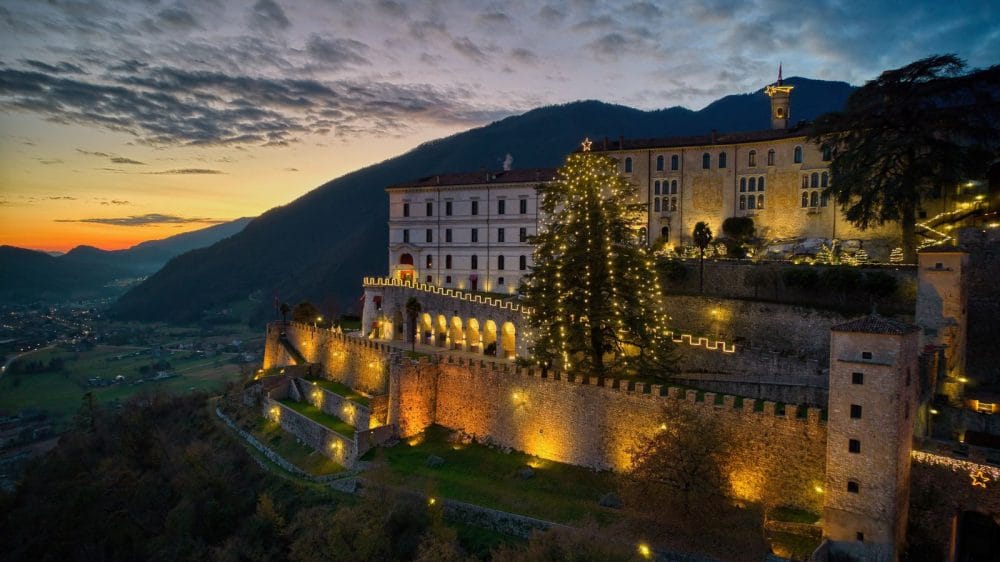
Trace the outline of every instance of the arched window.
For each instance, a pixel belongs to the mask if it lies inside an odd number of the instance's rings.
[[[832,151],[830,147],[825,144],[822,148],[822,161],[828,161],[832,160]]]
[[[810,195],[810,205],[811,207],[815,207],[819,206],[819,194],[817,191],[813,191]]]
[[[820,204],[824,207],[827,206],[828,202],[828,196],[825,194],[821,194],[821,200]]]
[[[497,269],[499,270],[503,270],[505,266],[505,260],[503,255],[499,255],[497,258]]]
[[[767,155],[767,165],[770,166],[774,166],[775,164],[775,154],[776,154],[774,149],[769,149]]]
[[[661,228],[661,237],[666,238],[668,238],[670,230],[668,226],[665,226]]]
[[[679,156],[677,155],[672,155],[671,158],[671,171],[675,171],[679,169]]]
[[[525,255],[521,255],[519,258],[519,269],[523,271],[527,269],[527,259]]]
[[[757,154],[755,150],[751,150],[748,154],[748,166],[750,167],[754,167],[757,165],[756,162],[756,158]]]
[[[654,201],[654,212],[659,212],[661,209],[661,202],[660,198],[655,198]]]
[[[672,180],[671,183],[671,194],[677,194],[678,188],[678,181],[676,180]]]
[[[727,166],[727,156],[725,152],[720,152],[719,155],[718,160],[720,169],[728,167]]]
[[[765,177],[761,175],[758,179],[758,191],[764,191],[765,187]]]
[[[814,188],[819,187],[819,174],[815,172],[813,172],[810,176],[810,187]]]
[[[664,156],[662,155],[658,155],[656,161],[656,170],[659,171],[663,171],[664,169]]]
[[[711,162],[711,158],[710,154],[706,152],[706,153],[703,154],[702,159],[702,168],[705,169],[710,169]]]
[[[744,210],[746,209],[747,199],[746,195],[740,195],[739,200],[739,208],[740,210]]]
[[[433,267],[433,255],[427,255],[426,258],[426,268],[429,268],[428,269]]]
[[[654,184],[654,195],[660,195],[661,183],[660,181],[655,181]]]
[[[452,255],[446,255],[445,262],[445,268],[447,269],[451,269],[452,267]]]
[[[753,211],[756,207],[756,197],[754,196],[749,196],[748,201],[748,209]]]
[[[478,269],[478,256],[476,255],[472,255],[471,258],[470,269],[474,269],[472,270]]]
[[[802,176],[802,180],[801,187],[804,189],[808,188],[809,184],[809,180],[808,175],[804,174]]]
[[[626,157],[624,163],[624,172],[627,173],[632,173],[633,171],[633,159],[630,157]]]
[[[748,191],[753,192],[757,191],[756,190],[756,179],[755,177],[751,177],[750,179],[749,177],[748,187]]]
[[[802,192],[801,199],[801,207],[806,208],[804,207],[808,207],[809,197],[809,196],[808,192]]]
[[[747,180],[745,177],[741,178],[740,179],[740,187],[739,191],[742,192],[746,192],[747,184]]]
[[[677,211],[677,207],[678,199],[677,197],[671,197],[670,204],[670,211]]]
[[[828,187],[829,179],[829,175],[826,171],[821,174],[821,187]]]
[[[795,146],[793,153],[793,159],[794,163],[802,163],[803,159],[802,152],[802,146]]]
[[[764,199],[765,195],[761,194],[757,196],[757,208],[760,209],[764,209]]]
[[[413,265],[414,263],[412,255],[408,253],[405,253],[400,256],[399,264],[404,265]]]

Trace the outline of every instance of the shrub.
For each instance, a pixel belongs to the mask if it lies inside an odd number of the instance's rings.
[[[873,296],[880,298],[887,297],[895,293],[898,287],[898,282],[895,277],[887,273],[880,271],[872,271],[866,273],[862,282],[862,286],[865,291]]]
[[[816,270],[811,267],[794,267],[785,269],[782,274],[783,281],[786,287],[791,288],[812,289],[819,283],[819,276]]]
[[[660,278],[661,283],[678,283],[682,282],[686,279],[688,271],[684,263],[678,260],[668,259],[659,259],[656,264],[656,268]]]
[[[856,289],[861,288],[861,283],[862,277],[861,273],[854,268],[853,267],[830,267],[823,271],[819,278],[820,285],[830,290],[842,293],[846,293]]]

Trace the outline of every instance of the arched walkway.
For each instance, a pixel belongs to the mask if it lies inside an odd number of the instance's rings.
[[[466,340],[468,351],[475,351],[482,352],[481,336],[479,323],[477,319],[472,318],[467,321]]]
[[[503,357],[510,359],[514,359],[516,356],[516,330],[514,324],[508,321],[503,324],[502,329],[502,337],[501,346],[503,353]]]
[[[441,347],[445,347],[447,344],[447,331],[448,329],[446,316],[442,315],[438,315],[436,328],[435,345]]]
[[[420,342],[426,344],[430,344],[433,337],[433,329],[432,318],[429,313],[424,313],[421,315],[420,330]]]
[[[451,349],[461,350],[464,349],[464,341],[465,339],[463,330],[462,319],[455,315],[451,320],[451,328],[450,333]]]
[[[486,320],[482,337],[483,343],[483,354],[497,356],[497,328],[496,323],[492,320]]]

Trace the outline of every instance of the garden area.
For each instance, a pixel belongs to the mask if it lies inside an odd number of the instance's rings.
[[[283,405],[324,426],[349,439],[352,439],[356,430],[355,427],[334,416],[330,415],[309,403],[300,402],[290,399],[278,400]]]

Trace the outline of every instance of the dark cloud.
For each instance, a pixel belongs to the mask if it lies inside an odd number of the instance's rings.
[[[48,199],[51,200],[65,200],[74,201],[78,199],[76,197],[68,196],[49,196]]]
[[[577,31],[601,31],[615,29],[620,27],[618,22],[608,15],[601,15],[599,16],[590,16],[580,21],[573,25],[573,29]]]
[[[406,5],[400,2],[393,0],[378,0],[375,4],[376,9],[381,13],[402,19],[408,17],[408,11]]]
[[[266,30],[282,29],[286,29],[290,26],[290,22],[285,14],[284,10],[273,0],[258,0],[253,6],[251,14],[251,21],[255,27]]]
[[[447,25],[442,21],[421,20],[409,23],[409,31],[412,36],[417,39],[423,41],[427,40],[433,37],[448,37]]]
[[[588,47],[598,58],[615,60],[629,50],[631,45],[628,39],[618,32],[612,32],[604,35],[598,39],[589,43]]]
[[[102,152],[88,151],[80,148],[76,148],[76,151],[82,154],[90,156],[94,156],[108,158],[113,157],[110,154]]]
[[[482,14],[478,18],[481,23],[490,27],[509,26],[513,24],[513,20],[504,12],[495,11]]]
[[[171,7],[161,10],[157,15],[158,21],[165,27],[177,30],[187,30],[201,27],[192,14],[188,11],[179,7]]]
[[[111,157],[110,160],[113,163],[118,164],[141,165],[145,165],[145,163],[143,162],[124,157],[119,157]]]
[[[186,168],[184,169],[175,169],[153,172],[148,172],[149,174],[162,175],[204,175],[221,174],[225,173],[219,170],[198,168]]]
[[[62,159],[56,158],[35,158],[35,160],[44,165],[53,165],[65,163]]]
[[[130,205],[131,203],[126,200],[120,200],[114,199],[109,201],[107,200],[100,200],[100,204],[104,206],[121,206]]]
[[[549,26],[560,23],[566,18],[566,14],[558,8],[550,5],[546,5],[539,10],[538,17],[543,26]]]
[[[284,168],[283,171],[290,172],[299,172],[300,170],[296,168],[292,167],[287,167],[289,168]]]
[[[538,56],[531,50],[519,47],[511,50],[510,53],[511,57],[516,61],[523,64],[533,64],[538,61]]]
[[[65,222],[70,223],[74,222],[91,223],[119,226],[141,226],[167,224],[182,224],[193,223],[216,224],[226,222],[222,220],[203,218],[183,217],[175,215],[171,215],[155,213],[141,215],[135,215],[127,217],[107,218],[63,219],[56,219],[55,222]]]
[[[369,49],[365,43],[349,39],[338,39],[322,37],[314,34],[308,40],[306,44],[306,50],[313,59],[328,68],[338,69],[353,65],[369,65],[370,61],[361,54]]]
[[[41,71],[53,74],[69,73],[72,74],[85,74],[83,67],[64,61],[59,62],[54,65],[36,60],[26,59],[21,61],[23,63]]]
[[[485,62],[488,58],[487,54],[477,45],[470,40],[466,35],[462,37],[456,38],[452,41],[452,47],[460,54],[476,62]]]
[[[658,6],[650,2],[636,2],[626,7],[626,11],[630,13],[634,18],[645,23],[651,23],[662,18],[664,14],[663,10]]]

